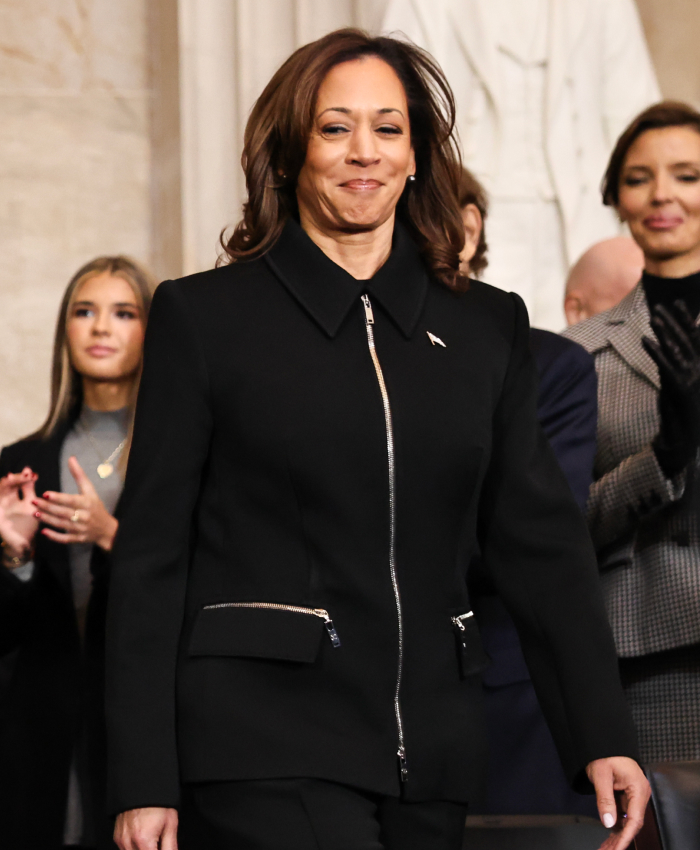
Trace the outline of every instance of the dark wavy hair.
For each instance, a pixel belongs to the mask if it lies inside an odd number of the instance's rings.
[[[248,195],[242,218],[228,240],[222,233],[221,242],[225,255],[219,263],[259,258],[275,244],[289,216],[297,216],[296,182],[305,158],[314,122],[317,97],[321,83],[332,68],[341,63],[371,56],[381,59],[393,69],[403,85],[407,99],[411,137],[416,160],[416,180],[408,183],[397,205],[397,216],[410,230],[429,268],[439,280],[454,290],[465,290],[469,280],[459,273],[459,254],[464,244],[464,229],[457,197],[461,169],[460,153],[454,137],[455,111],[454,96],[441,69],[429,54],[413,44],[387,37],[372,37],[361,30],[345,27],[296,50],[276,72],[256,102],[246,126],[242,159]]]
[[[488,249],[485,232],[485,224],[488,213],[488,198],[485,190],[481,184],[468,169],[462,167],[458,193],[460,210],[472,203],[478,209],[482,219],[482,225],[478,243],[474,254],[469,263],[470,272],[478,278],[480,274],[488,265],[487,253]]]
[[[688,126],[700,133],[700,113],[690,105],[679,101],[665,100],[648,107],[633,120],[619,138],[612,153],[602,183],[601,189],[604,205],[616,207],[619,202],[619,190],[625,159],[632,145],[641,135],[649,130]]]

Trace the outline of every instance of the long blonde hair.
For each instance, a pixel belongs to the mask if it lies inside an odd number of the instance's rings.
[[[129,284],[137,298],[141,302],[144,326],[146,324],[156,282],[151,273],[135,261],[125,256],[102,256],[91,261],[80,268],[71,279],[65,291],[58,314],[54,340],[51,376],[51,397],[49,411],[45,422],[30,438],[47,440],[79,414],[83,398],[82,377],[72,364],[67,333],[67,322],[70,309],[81,285],[88,280],[104,273],[121,278]],[[140,368],[133,385],[129,405],[131,410],[128,443],[121,455],[123,459],[127,458],[130,445],[133,415],[140,374]]]

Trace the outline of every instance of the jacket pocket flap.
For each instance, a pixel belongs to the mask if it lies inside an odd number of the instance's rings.
[[[227,607],[202,608],[197,616],[189,646],[189,656],[224,656],[275,659],[306,663],[313,663],[318,656],[324,625],[322,619],[314,615],[275,609]]]

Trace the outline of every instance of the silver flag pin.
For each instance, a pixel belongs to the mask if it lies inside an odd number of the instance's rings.
[[[432,345],[439,345],[446,348],[446,345],[441,339],[430,332],[426,332],[430,340]]]

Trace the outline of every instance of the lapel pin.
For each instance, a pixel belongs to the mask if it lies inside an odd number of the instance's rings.
[[[429,332],[426,332],[430,340],[432,345],[439,345],[446,348],[446,344],[438,337]]]

